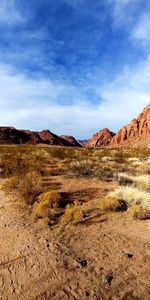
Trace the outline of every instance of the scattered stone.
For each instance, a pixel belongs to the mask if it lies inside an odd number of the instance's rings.
[[[82,267],[86,267],[87,265],[87,260],[85,259],[81,260],[79,260],[79,262]]]
[[[133,254],[129,253],[127,253],[127,257],[130,259],[134,258],[133,257]]]
[[[108,274],[105,278],[105,280],[110,286],[111,284],[113,279],[113,275],[112,274]]]

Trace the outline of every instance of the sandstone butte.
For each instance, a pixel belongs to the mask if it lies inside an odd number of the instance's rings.
[[[116,134],[110,131],[109,129],[105,128],[97,133],[93,135],[93,136],[86,145],[88,147],[102,147],[106,146],[115,147],[146,147],[144,146],[150,147],[150,104],[148,104],[144,109],[142,113],[140,113],[137,117],[132,120],[130,124],[127,125],[122,127]]]

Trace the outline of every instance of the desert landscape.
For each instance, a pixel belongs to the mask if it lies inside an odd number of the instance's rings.
[[[1,176],[0,188],[0,300],[29,300],[27,299],[48,300],[59,299],[68,300],[93,299],[104,300],[150,300],[150,233],[150,138],[150,105],[148,105],[140,115],[116,134],[105,129],[96,134],[84,145],[71,137],[60,137],[60,144],[57,136],[48,131],[43,130],[44,134],[34,133],[27,131],[20,131],[13,128],[0,128],[0,172]],[[61,144],[65,140],[67,144]],[[68,142],[73,144],[68,146]]]

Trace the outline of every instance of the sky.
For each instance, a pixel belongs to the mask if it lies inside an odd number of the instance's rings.
[[[0,121],[0,126],[15,126],[15,128],[37,130],[48,129],[59,135],[64,134],[72,135],[79,139],[85,139],[90,138],[92,134],[106,127],[116,132],[125,124],[129,123],[150,101],[150,0],[144,0],[11,0],[0,0],[0,110],[1,114]]]

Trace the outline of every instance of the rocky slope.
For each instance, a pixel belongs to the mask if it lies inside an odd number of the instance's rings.
[[[64,140],[62,141],[66,141],[66,142],[71,144],[72,145],[76,147],[81,147],[81,144],[72,136],[63,135],[59,137],[62,139]]]
[[[150,147],[150,104],[148,104],[144,109],[142,113],[140,113],[137,117],[132,120],[130,124],[127,125],[122,127],[116,134],[110,131],[109,129],[105,128],[97,133],[93,135],[93,136],[86,145],[88,147],[103,147],[107,146],[116,147],[140,147],[145,146]]]
[[[143,112],[138,115],[136,119],[135,117],[131,122],[131,123],[127,125],[120,129],[118,133],[114,136],[110,143],[110,145],[115,146],[150,146],[150,104],[144,108]]]
[[[86,147],[97,147],[108,146],[110,143],[112,139],[115,135],[115,133],[111,132],[109,129],[105,128],[104,129],[100,131],[93,135],[93,136],[86,145]]]
[[[63,138],[65,137],[60,137],[53,133],[48,130],[44,130],[40,132],[36,132],[28,130],[19,130],[13,127],[0,127],[0,144],[34,144],[43,144],[52,145],[67,146],[72,147],[76,146],[81,147],[81,146],[73,137]]]

